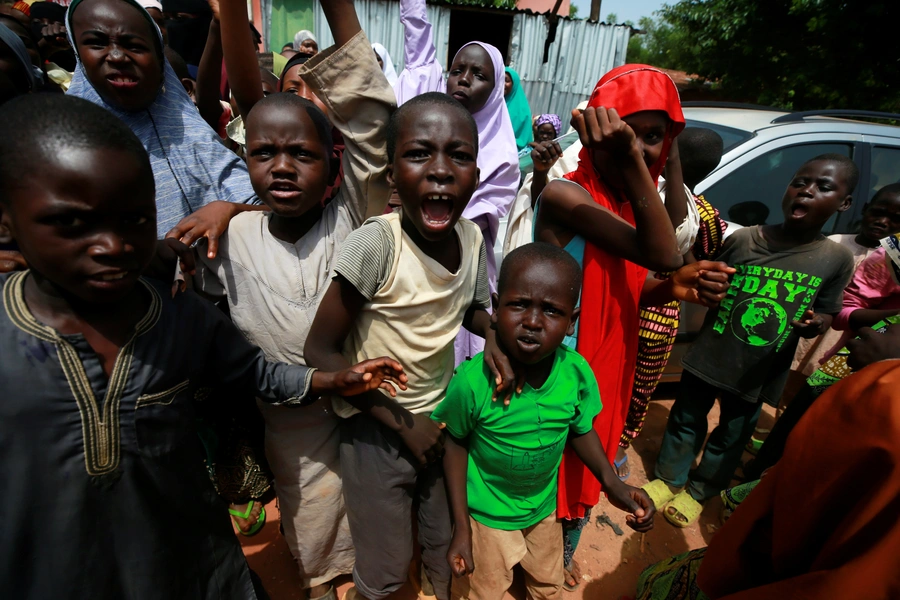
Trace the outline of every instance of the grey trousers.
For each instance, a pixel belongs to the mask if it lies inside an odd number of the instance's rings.
[[[450,510],[440,460],[422,469],[397,434],[368,415],[359,414],[343,421],[341,436],[341,462],[343,477],[343,490],[352,539],[356,550],[356,561],[353,573],[354,584],[360,593],[371,600],[380,600],[400,588],[407,580],[413,553],[412,513],[414,502],[418,507],[418,540],[421,546],[423,564],[439,600],[448,600],[452,574],[446,556],[452,534]]]

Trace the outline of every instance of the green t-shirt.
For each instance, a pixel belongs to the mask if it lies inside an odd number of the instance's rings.
[[[601,404],[596,380],[586,360],[573,350],[561,346],[556,352],[551,374],[539,390],[526,384],[521,394],[515,396],[509,406],[491,400],[493,379],[481,353],[460,366],[450,384],[445,398],[431,416],[435,421],[445,423],[447,431],[457,439],[468,439],[469,457],[467,483],[469,512],[476,521],[495,529],[516,530],[528,527],[549,516],[555,509],[559,465],[569,432],[579,436],[591,431],[594,417],[600,412]]]

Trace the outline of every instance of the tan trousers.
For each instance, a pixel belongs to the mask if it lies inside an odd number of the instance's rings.
[[[513,579],[513,567],[520,563],[526,574],[526,597],[530,600],[557,600],[562,597],[562,586],[564,582],[562,528],[554,513],[535,525],[522,530],[507,531],[490,528],[471,519],[473,554],[475,569],[471,577],[453,578],[451,598],[469,600],[502,600]]]

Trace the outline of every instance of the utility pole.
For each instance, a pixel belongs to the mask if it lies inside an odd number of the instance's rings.
[[[593,22],[597,22],[600,20],[601,4],[601,0],[591,0],[591,9],[590,13],[589,20]]]

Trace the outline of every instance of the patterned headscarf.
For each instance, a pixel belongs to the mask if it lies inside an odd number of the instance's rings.
[[[535,128],[539,127],[544,124],[551,124],[554,128],[557,137],[561,134],[562,123],[560,117],[555,114],[543,114],[538,116],[535,123]]]

